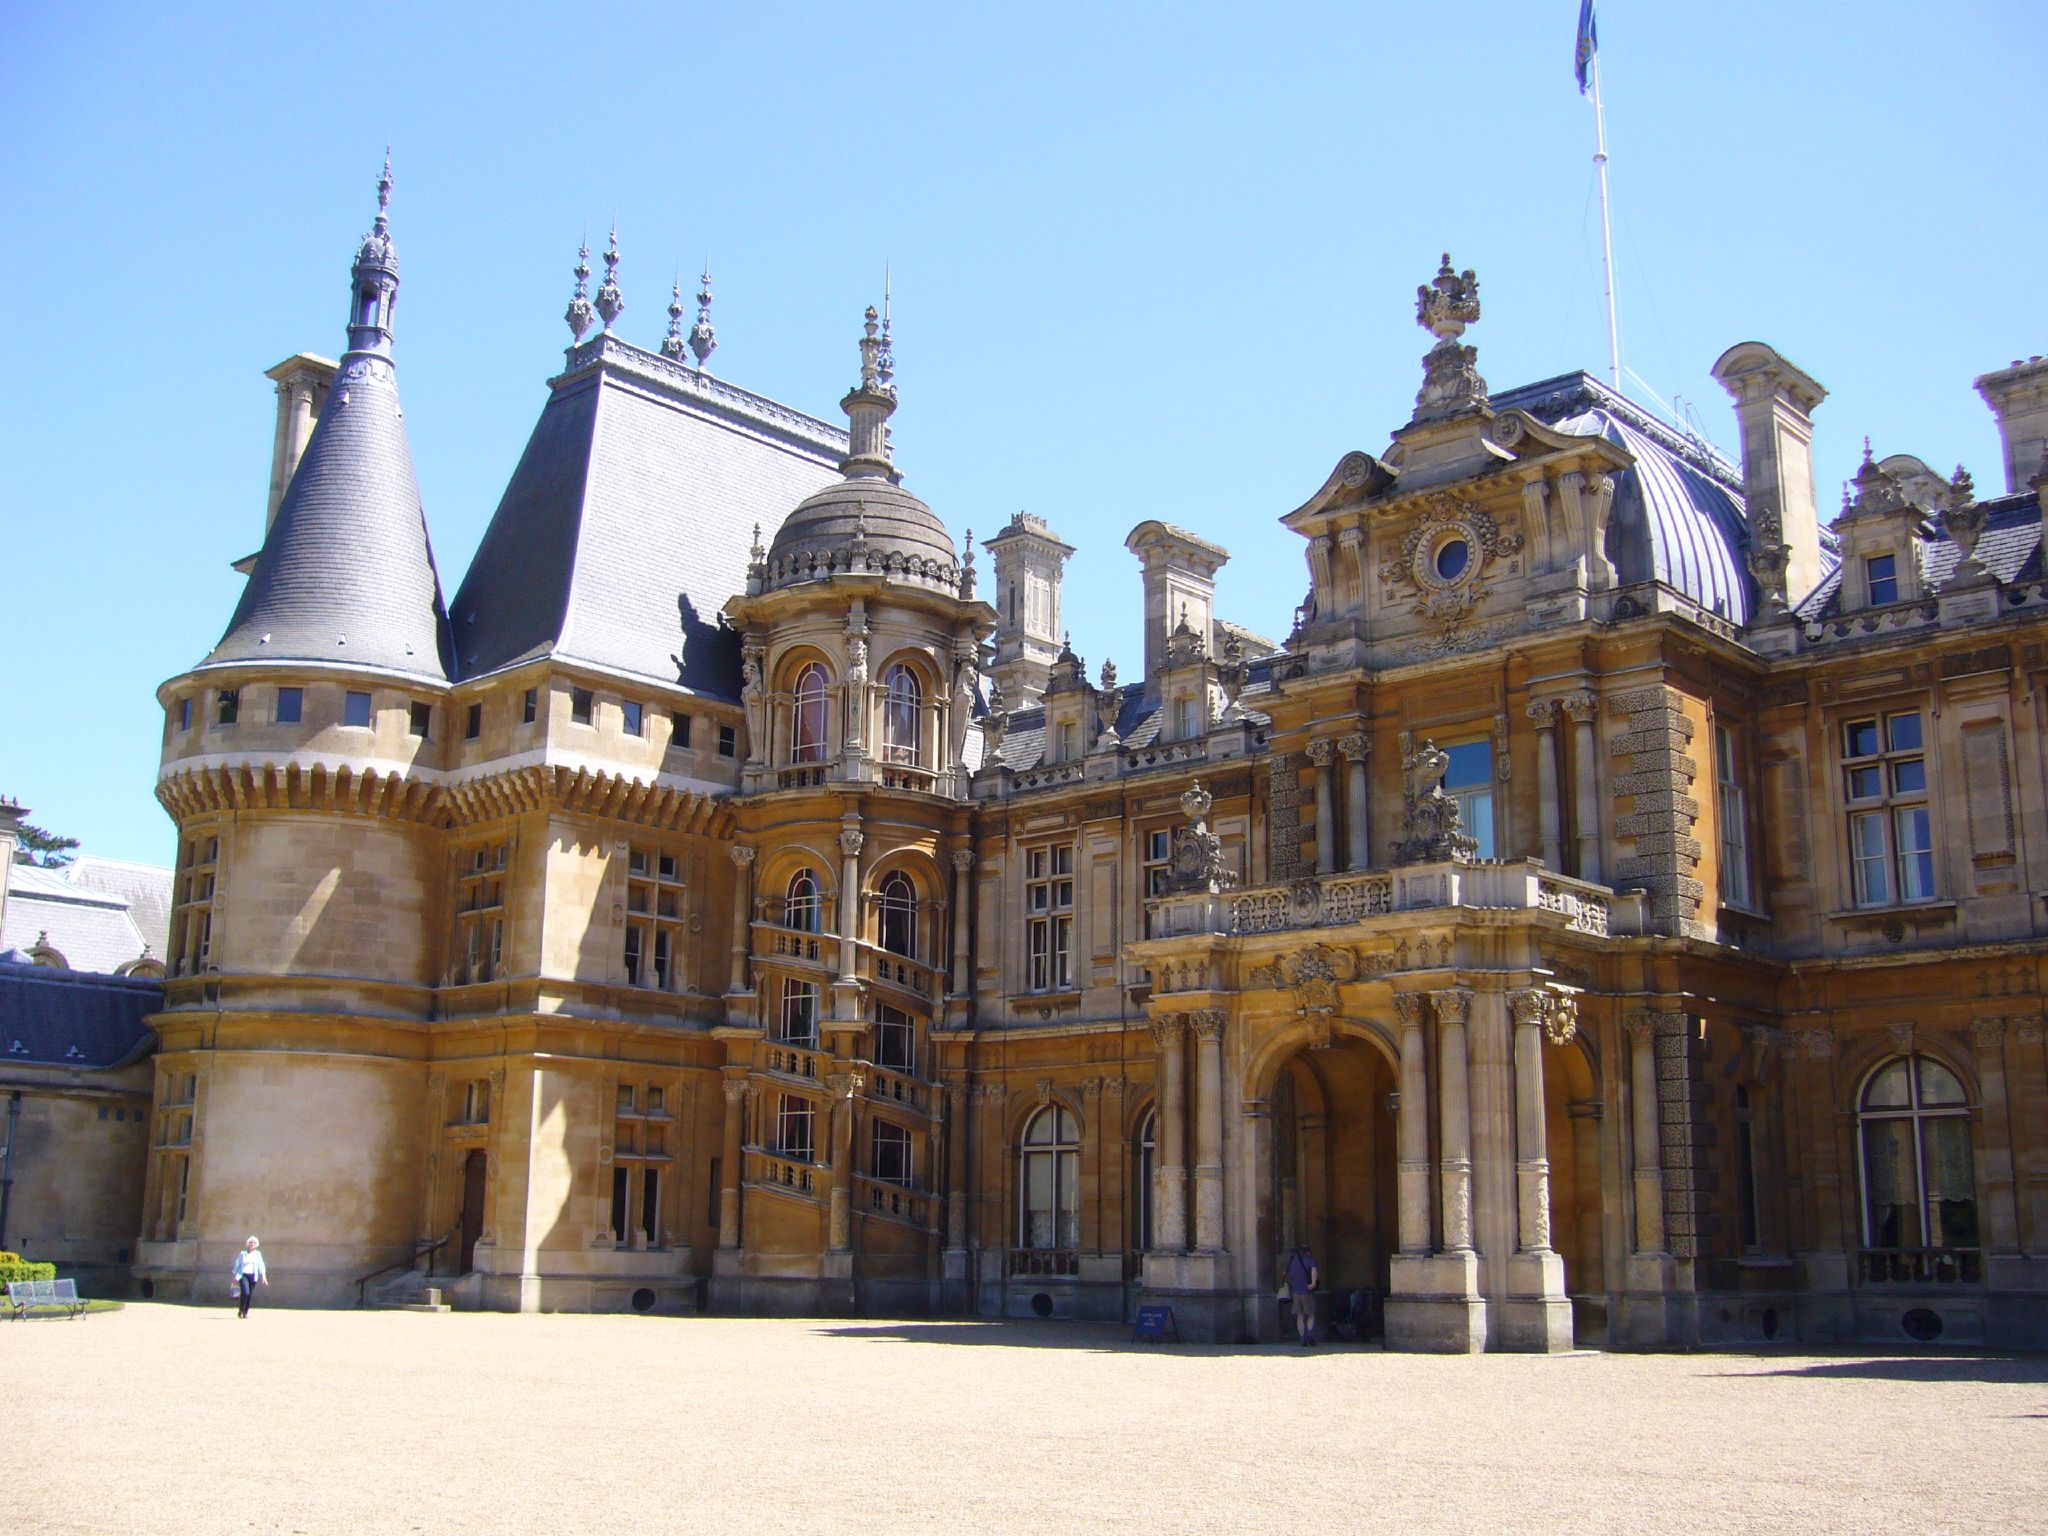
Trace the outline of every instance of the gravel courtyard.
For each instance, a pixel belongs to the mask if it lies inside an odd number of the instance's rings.
[[[2048,1531],[2048,1357],[1731,1355],[1432,1358],[1342,1348],[1134,1348],[1120,1330],[1049,1325],[290,1312],[135,1305],[78,1321],[0,1322],[0,1370],[12,1400],[0,1447],[0,1520],[10,1532],[576,1533],[602,1531],[1043,1531],[1279,1532],[1383,1530]]]

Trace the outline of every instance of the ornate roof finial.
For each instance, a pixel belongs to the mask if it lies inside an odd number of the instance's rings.
[[[393,185],[390,146],[388,142],[382,170],[378,183],[378,211],[374,226],[380,234],[388,234],[388,210],[390,195]]]
[[[1863,439],[1863,464],[1869,464],[1873,462],[1871,438],[1866,434]]]
[[[885,290],[878,358],[878,378],[880,386],[884,391],[893,392],[893,348],[891,334],[891,275],[889,265],[885,261]]]
[[[602,258],[606,268],[604,280],[597,294],[595,306],[606,333],[610,333],[614,322],[625,306],[622,294],[616,281],[617,267],[620,259],[615,222],[610,233],[608,248]]]
[[[709,260],[707,255],[697,295],[698,310],[696,322],[689,332],[689,346],[700,372],[705,369],[709,357],[717,347],[715,331],[709,315],[713,298]]]
[[[860,358],[860,388],[865,392],[874,392],[878,381],[878,355],[881,347],[877,339],[878,329],[878,313],[874,306],[870,305],[865,309],[862,338],[859,344]]]
[[[1425,382],[1417,397],[1416,422],[1444,419],[1486,404],[1486,386],[1476,369],[1476,349],[1459,343],[1465,327],[1481,318],[1477,275],[1470,269],[1455,273],[1447,251],[1433,280],[1417,289],[1417,322],[1437,339],[1424,360]]]
[[[757,521],[753,527],[753,536],[750,557],[756,564],[765,559],[766,551],[762,541],[762,525]]]
[[[975,594],[977,579],[975,567],[975,548],[972,528],[966,530],[964,555],[960,565],[959,588],[962,599],[972,598]]]
[[[680,284],[680,264],[672,286],[671,302],[667,307],[669,326],[661,348],[662,355],[680,362],[684,352],[684,339],[681,322],[683,312]]]
[[[572,345],[578,345],[593,322],[594,312],[587,295],[587,284],[591,271],[587,261],[590,253],[586,238],[580,247],[578,263],[573,270],[576,281],[572,298],[565,313],[565,320],[572,333]]]

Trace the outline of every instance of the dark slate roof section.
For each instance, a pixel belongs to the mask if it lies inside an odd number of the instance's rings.
[[[1734,622],[1746,623],[1753,612],[1751,583],[1746,571],[1748,536],[1739,470],[1705,443],[1690,439],[1583,372],[1527,386],[1491,398],[1496,409],[1525,409],[1559,432],[1601,436],[1627,450],[1636,462],[1618,477],[1609,525],[1608,550],[1622,584],[1657,579]]]
[[[1976,547],[1977,558],[2001,585],[2048,578],[2048,552],[2042,548],[2042,517],[2038,499],[2030,492],[1983,501],[1987,522]],[[1915,540],[1914,555],[1927,592],[1939,593],[1952,579],[1962,553],[1946,532],[1938,514],[1929,513],[1924,522],[1925,536]],[[1793,605],[1798,617],[1811,621],[1837,617],[1843,612],[1840,601],[1842,571],[1837,567],[1808,595]]]
[[[225,635],[200,665],[262,661],[345,665],[440,681],[449,678],[448,629],[392,366],[381,357],[350,352],[343,363]]]
[[[459,676],[472,677],[548,656],[721,698],[738,698],[738,638],[720,620],[725,600],[744,590],[755,524],[769,532],[805,497],[836,480],[847,442],[843,431],[609,336],[572,351],[569,370],[560,376],[451,608]]]
[[[87,974],[30,965],[0,962],[0,1073],[10,1064],[27,1064],[92,1069],[116,1068],[140,1058],[155,1038],[145,1020],[163,1007],[164,991],[161,981]]]

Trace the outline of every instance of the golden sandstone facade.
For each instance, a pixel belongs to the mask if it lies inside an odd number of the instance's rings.
[[[1283,645],[1213,611],[1222,546],[1156,521],[1133,530],[1147,623],[1141,677],[1091,679],[1061,637],[1058,578],[1070,546],[1030,515],[990,539],[990,591],[893,465],[889,328],[870,311],[844,432],[715,379],[708,306],[652,353],[616,339],[616,251],[593,304],[580,269],[568,360],[474,564],[444,611],[409,466],[390,346],[398,262],[382,212],[355,265],[349,352],[281,369],[276,517],[222,645],[169,684],[160,796],[179,826],[179,881],[138,1272],[156,1294],[206,1295],[244,1235],[262,1233],[280,1300],[330,1304],[434,1281],[469,1306],[1125,1317],[1142,1299],[1171,1303],[1184,1337],[1276,1337],[1276,1256],[1303,1240],[1393,1346],[1453,1350],[1846,1338],[2048,1343],[2048,1084],[2041,978],[2048,786],[2035,705],[2047,659],[2039,359],[1980,380],[2009,444],[2005,493],[1982,496],[1903,455],[1867,463],[1830,531],[1819,525],[1808,445],[1821,387],[1766,346],[1736,346],[1716,364],[1742,424],[1739,470],[1579,374],[1491,395],[1460,333],[1478,314],[1476,281],[1445,266],[1417,302],[1434,340],[1415,414],[1384,454],[1350,453],[1284,525],[1304,540],[1312,586]]]

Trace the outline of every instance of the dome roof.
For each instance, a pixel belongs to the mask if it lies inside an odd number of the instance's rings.
[[[806,498],[785,519],[768,550],[766,580],[770,588],[858,569],[954,583],[958,581],[958,557],[944,523],[925,503],[886,477],[855,474]]]

